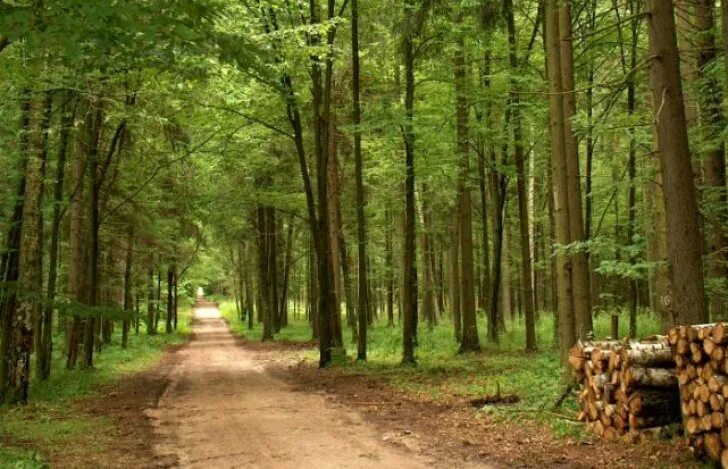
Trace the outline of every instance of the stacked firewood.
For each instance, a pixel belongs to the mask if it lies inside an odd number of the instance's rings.
[[[608,440],[639,438],[671,424],[680,422],[680,403],[675,365],[667,338],[663,336],[656,336],[642,341],[609,341],[578,343],[571,349],[569,361],[579,384],[579,420],[586,422],[596,434]]]
[[[668,340],[673,349],[680,387],[681,407],[685,429],[692,447],[697,455],[706,456],[717,461],[721,461],[724,467],[728,467],[728,408],[725,404],[728,399],[728,325],[717,323],[713,324],[673,327],[668,334]]]

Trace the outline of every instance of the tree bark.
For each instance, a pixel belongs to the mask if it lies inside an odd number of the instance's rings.
[[[572,121],[576,114],[576,97],[574,79],[573,51],[571,21],[571,0],[565,0],[560,3],[559,14],[560,52],[563,116],[563,128],[566,156],[569,225],[570,243],[581,243],[585,241],[578,157],[578,144],[572,126]],[[590,278],[585,247],[581,247],[572,256],[572,292],[577,335],[581,340],[585,340],[593,331],[589,282]]]
[[[726,191],[726,172],[723,140],[720,134],[725,126],[722,110],[722,95],[718,79],[709,69],[717,57],[714,28],[713,3],[709,0],[696,0],[695,23],[697,47],[697,64],[700,93],[700,116],[705,152],[702,156],[703,163],[705,212],[714,215],[706,222],[707,254],[707,277],[709,284],[709,311],[713,320],[725,319],[725,305],[722,298],[727,286],[728,271],[726,255],[727,242],[723,229],[728,218],[727,208],[728,198]]]
[[[466,89],[467,78],[466,74],[464,37],[460,32],[456,39],[454,62],[456,106],[457,147],[459,155],[458,209],[460,260],[460,298],[462,318],[462,334],[459,349],[459,353],[480,351],[475,306],[473,251],[471,197],[469,182],[470,171],[469,152],[468,120],[469,116]],[[455,24],[458,30],[461,23],[461,15],[458,11]]]
[[[528,198],[526,189],[527,177],[525,167],[525,153],[523,143],[522,121],[520,110],[520,101],[516,80],[512,79],[509,99],[512,107],[512,114],[514,145],[514,153],[516,165],[518,203],[520,223],[521,265],[521,294],[525,316],[526,336],[526,351],[536,351],[535,315],[532,274],[530,238],[530,226],[528,204]],[[518,76],[519,71],[516,37],[516,33],[512,0],[505,0],[504,7],[508,31],[509,53],[509,60],[512,77]]]
[[[363,180],[363,161],[361,147],[361,129],[360,78],[359,37],[359,12],[357,0],[352,0],[351,4],[352,32],[352,113],[353,123],[356,127],[354,131],[354,149],[355,171],[357,227],[358,264],[358,328],[357,359],[363,361],[367,359],[367,334],[369,302],[368,297],[368,283],[366,262],[367,258],[367,238],[365,213],[366,203]]]
[[[76,112],[76,102],[74,94],[69,94],[69,101],[64,104],[61,111],[61,115],[54,192],[54,202],[51,232],[49,268],[46,299],[43,315],[44,319],[42,341],[37,360],[38,373],[39,379],[44,380],[50,376],[53,345],[52,344],[52,323],[57,284],[60,236],[60,227],[63,214],[62,205],[64,197],[64,187],[68,145],[71,131]]]
[[[650,71],[657,136],[658,149],[664,181],[665,205],[667,225],[667,242],[673,288],[672,321],[677,324],[693,324],[705,322],[707,315],[705,310],[701,252],[701,239],[695,187],[693,181],[682,91],[675,27],[673,3],[649,0],[647,21],[649,34],[650,53],[652,57]]]
[[[546,0],[545,18],[546,24],[546,66],[548,73],[549,101],[549,126],[551,141],[551,168],[554,240],[557,245],[554,266],[556,286],[558,314],[559,346],[562,363],[566,367],[569,350],[576,340],[576,333],[572,289],[572,261],[562,248],[571,243],[569,209],[568,175],[566,151],[564,112],[562,100],[563,89],[562,84],[561,53],[559,27],[558,0]]]
[[[30,359],[33,346],[33,327],[42,310],[42,302],[39,298],[42,293],[42,252],[43,228],[42,209],[43,189],[47,155],[47,136],[49,119],[50,95],[46,92],[44,100],[37,96],[29,95],[30,104],[28,108],[29,116],[27,122],[28,126],[24,131],[29,132],[25,173],[25,185],[20,244],[18,278],[18,299],[15,311],[9,311],[11,341],[8,347],[3,347],[8,354],[2,359],[7,361],[8,372],[7,381],[3,383],[2,400],[7,403],[23,403],[27,401],[30,376]]]
[[[123,308],[127,316],[122,323],[122,341],[121,343],[122,349],[126,349],[128,344],[128,337],[130,326],[130,321],[133,314],[133,284],[132,282],[133,268],[134,232],[133,225],[128,228],[127,241],[127,245],[125,261],[124,274]]]
[[[414,348],[416,341],[416,323],[418,312],[418,289],[416,259],[415,226],[416,217],[415,204],[415,139],[413,118],[414,118],[415,80],[414,74],[415,62],[415,53],[414,42],[416,30],[414,10],[415,6],[412,0],[404,0],[404,7],[405,25],[403,50],[405,73],[405,119],[403,127],[406,172],[405,181],[405,214],[403,250],[404,254],[402,303],[403,307],[403,364],[415,364]]]

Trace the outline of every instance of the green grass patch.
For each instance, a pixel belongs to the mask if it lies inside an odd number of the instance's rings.
[[[219,304],[221,314],[230,326],[231,331],[236,335],[251,340],[261,340],[263,333],[263,324],[255,320],[253,322],[253,329],[248,329],[247,321],[242,321],[237,312],[235,303],[227,300],[222,300]],[[311,341],[312,337],[310,326],[306,320],[291,320],[287,326],[274,336],[277,341],[288,342],[307,342]]]
[[[121,337],[119,326],[110,344],[94,357],[95,365],[93,369],[66,370],[65,359],[60,350],[64,339],[61,335],[55,338],[56,347],[51,377],[42,382],[35,379],[31,382],[28,406],[0,407],[0,467],[11,467],[26,468],[43,467],[39,449],[70,445],[82,439],[84,445],[94,445],[93,451],[103,451],[103,436],[111,426],[110,421],[100,416],[83,415],[74,409],[73,401],[93,396],[101,386],[113,384],[126,375],[146,370],[158,363],[167,347],[184,342],[191,332],[190,321],[190,311],[181,311],[177,331],[169,336],[163,333],[150,337],[143,332],[139,335],[130,332],[127,350],[120,347]]]
[[[494,418],[512,420],[538,420],[550,425],[557,435],[581,435],[583,427],[550,410],[564,389],[560,379],[561,368],[554,340],[553,317],[549,314],[541,314],[537,324],[538,352],[525,354],[525,325],[522,318],[513,318],[507,322],[506,331],[501,334],[499,344],[487,343],[484,338],[487,327],[486,319],[479,314],[478,325],[483,353],[460,355],[449,318],[445,318],[432,329],[420,321],[416,367],[400,367],[402,348],[402,332],[400,327],[387,327],[386,323],[378,322],[369,329],[368,362],[355,362],[356,344],[350,341],[351,333],[347,330],[344,335],[349,358],[336,364],[342,373],[375,376],[396,387],[415,395],[441,400],[454,398],[469,399],[498,394],[516,394],[520,399],[518,403],[506,405],[489,405],[481,410]],[[262,335],[262,327],[258,322],[250,332],[237,316],[234,302],[221,302],[221,311],[228,320],[234,333],[258,341]],[[311,333],[306,319],[293,322],[276,336],[276,340],[310,341]],[[650,313],[646,311],[637,316],[639,337],[660,333],[660,321]],[[611,317],[605,313],[595,316],[595,332],[597,339],[609,336]],[[299,359],[314,363],[318,362],[318,350],[313,347],[299,353]],[[570,397],[558,412],[573,418],[576,411],[576,402]],[[627,336],[628,321],[626,317],[621,317],[620,336]]]

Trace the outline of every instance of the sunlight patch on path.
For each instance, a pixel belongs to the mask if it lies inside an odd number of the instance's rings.
[[[221,319],[221,315],[219,309],[213,306],[204,306],[206,307],[201,307],[193,309],[193,318],[196,320],[217,319]]]

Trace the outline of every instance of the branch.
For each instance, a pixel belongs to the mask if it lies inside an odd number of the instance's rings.
[[[235,109],[223,106],[218,106],[210,104],[200,103],[196,103],[208,108],[228,112],[258,124],[278,134],[286,137],[290,139],[294,139],[293,135],[281,129],[274,125],[260,119],[256,117],[246,114]]]

